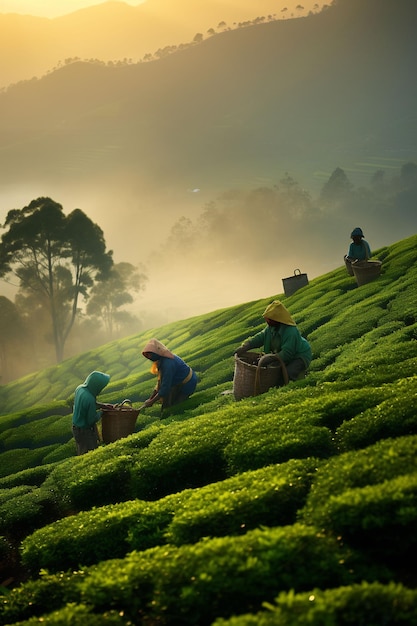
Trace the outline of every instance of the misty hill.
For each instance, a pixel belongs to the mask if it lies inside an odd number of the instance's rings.
[[[220,30],[261,17],[276,16],[277,3],[272,0],[258,0],[256,6],[249,0],[240,0],[232,5],[211,0],[176,0],[147,0],[135,6],[116,1],[105,2],[52,19],[9,13],[0,15],[0,29],[2,36],[0,43],[0,54],[1,86],[41,76],[69,58],[98,59],[111,62],[125,60],[139,61],[147,54],[151,54],[168,46],[184,44],[191,41],[198,32],[206,36],[209,29],[219,30],[219,23],[223,24]],[[280,11],[279,16],[298,16],[307,14],[307,9],[290,0],[284,12]]]
[[[18,85],[0,96],[1,131],[1,181],[5,184],[34,181],[49,184],[85,185],[87,181],[106,189],[106,180],[123,180],[138,190],[161,186],[183,190],[192,185],[211,190],[258,181],[276,181],[277,172],[290,171],[311,178],[316,170],[330,171],[340,163],[379,158],[405,159],[416,154],[416,87],[414,72],[417,50],[415,37],[416,15],[413,1],[342,1],[322,13],[297,20],[280,21],[220,34],[202,43],[158,61],[118,69],[92,64],[75,63],[39,80]]]
[[[25,205],[35,197],[48,196],[61,203],[66,211],[78,207],[99,223],[118,259],[135,263],[148,258],[158,244],[162,246],[174,223],[181,215],[194,218],[219,193],[232,189],[273,187],[287,171],[305,188],[318,190],[338,165],[367,184],[378,169],[397,171],[405,162],[416,159],[416,14],[414,1],[339,0],[335,5],[315,15],[292,20],[280,20],[222,33],[156,61],[114,68],[98,63],[72,63],[38,80],[18,84],[0,95],[0,174],[2,210]],[[291,243],[291,259],[277,247],[275,281],[299,266],[315,276],[337,264],[344,251],[351,228],[360,223],[375,248],[415,232],[416,222],[409,210],[406,218],[398,207],[388,213],[369,209],[366,200],[341,212],[336,205],[326,208],[316,205],[305,232],[302,219],[289,230],[284,220],[279,240]],[[223,295],[234,283],[241,259],[235,258],[214,277],[204,267],[184,283],[184,290],[191,290],[192,301],[203,300],[212,286]],[[154,284],[165,301],[191,300],[186,293],[170,295],[169,287],[174,281],[150,275],[150,290]],[[253,277],[242,276],[252,290],[262,278],[267,259],[260,258]],[[198,259],[188,264],[192,271]],[[318,266],[317,256],[326,266]],[[235,229],[236,219],[228,228]]]
[[[339,624],[397,625],[399,612],[407,624],[416,621],[415,541],[416,500],[416,395],[417,331],[416,308],[417,236],[413,236],[377,251],[384,264],[380,278],[359,288],[343,266],[319,277],[290,297],[281,297],[312,345],[314,356],[307,379],[236,402],[231,394],[235,347],[263,326],[262,311],[274,296],[178,322],[116,342],[0,388],[1,407],[0,426],[0,514],[2,595],[0,623],[10,625],[41,617],[45,624],[84,623],[148,623],[247,626],[251,624],[322,624],[323,613]],[[94,367],[110,372],[112,379],[101,400],[114,402],[127,397],[140,404],[153,386],[148,366],[138,355],[152,333],[187,360],[200,377],[196,392],[183,407],[174,407],[162,422],[156,406],[139,415],[135,434],[75,458],[69,404],[75,385]]]

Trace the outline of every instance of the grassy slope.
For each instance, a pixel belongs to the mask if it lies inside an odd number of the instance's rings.
[[[34,534],[44,556],[39,556],[30,541],[32,531],[69,513],[108,515],[107,507],[125,501],[154,502],[148,513],[151,520],[161,517],[160,528],[167,528],[163,539],[147,539],[143,545],[147,548],[171,541],[180,547],[207,535],[228,536],[227,525],[219,512],[210,512],[207,502],[220,501],[224,484],[226,502],[231,498],[227,481],[296,460],[317,458],[342,475],[338,492],[400,477],[405,471],[397,467],[390,475],[354,480],[346,470],[339,472],[349,451],[364,455],[361,467],[366,467],[375,445],[391,439],[399,441],[417,432],[415,381],[417,358],[416,284],[417,266],[417,235],[375,252],[383,262],[383,273],[378,280],[359,288],[343,267],[312,281],[310,285],[288,298],[274,294],[269,298],[181,321],[110,344],[0,388],[2,415],[0,419],[0,530],[13,545],[28,537],[28,553],[42,567],[49,549],[57,540],[52,523],[50,540]],[[140,405],[154,384],[147,365],[140,353],[145,341],[154,334],[195,368],[200,380],[197,392],[183,408],[175,410],[161,423],[156,406],[138,416],[137,434],[79,459],[74,458],[70,409],[73,390],[93,368],[111,373],[111,381],[100,400],[114,402],[129,398]],[[234,347],[264,325],[261,315],[268,302],[278,296],[287,304],[313,349],[314,357],[308,378],[288,387],[237,403],[227,391],[232,389]],[[311,467],[300,470],[306,491],[293,505],[293,513],[276,527],[299,521],[347,534],[339,508],[343,504],[334,502],[330,512],[320,507],[332,494],[325,479],[315,481],[311,490]],[[271,526],[271,502],[256,516],[256,496],[248,492],[245,512],[253,527]],[[391,560],[377,561],[379,567],[393,567],[387,578],[414,586],[414,578],[409,571],[400,573]],[[322,572],[316,572],[308,582],[297,584],[298,572],[291,585],[296,591],[316,586],[332,587]],[[199,502],[200,518],[194,513],[180,522],[189,490]],[[265,590],[265,596],[252,601],[251,609],[260,608],[260,599],[271,601],[287,584],[276,582],[275,593]],[[92,556],[91,564],[122,555],[119,547]],[[206,624],[229,613],[221,603],[205,619]],[[229,611],[237,613],[245,611],[245,604],[239,596]],[[184,493],[180,508],[165,499],[176,493]],[[142,546],[143,536],[135,541],[135,531],[129,526],[131,547]],[[161,623],[203,623],[168,617]],[[47,563],[48,569],[60,569],[56,554]],[[166,525],[167,508],[174,513],[174,526]],[[78,566],[62,557],[62,569]],[[381,448],[377,453],[381,459],[390,454]],[[408,458],[408,472],[413,475],[415,468]],[[29,617],[17,610],[15,620]],[[395,493],[407,491],[397,484]],[[19,516],[19,507],[25,507],[25,515]],[[354,537],[350,542],[357,549],[358,540]],[[405,458],[406,452],[390,453]],[[215,489],[204,497],[205,489]],[[101,527],[97,518],[93,527]],[[180,554],[172,553],[173,562]]]

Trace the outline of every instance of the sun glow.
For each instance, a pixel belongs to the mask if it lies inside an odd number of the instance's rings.
[[[15,13],[50,18],[59,17],[89,7],[105,3],[107,0],[58,0],[16,0],[0,0],[0,14],[9,13]],[[277,2],[272,0],[256,0],[259,4],[258,9],[259,13],[266,12],[276,13],[278,17],[286,18],[291,16],[304,15],[308,12],[316,9],[324,3],[313,0],[304,0],[301,4],[296,0],[282,1],[277,8]],[[227,8],[239,10],[244,9],[249,4],[247,0],[224,0],[222,4]],[[123,3],[135,7],[148,2],[151,4],[152,0],[119,0]]]
[[[43,17],[52,18],[68,14],[84,8],[103,3],[98,0],[59,0],[59,3],[55,0],[0,0],[0,13],[15,13]],[[134,6],[141,4],[141,0],[122,0],[127,4]]]

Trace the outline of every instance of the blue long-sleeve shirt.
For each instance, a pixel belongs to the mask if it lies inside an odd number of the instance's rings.
[[[159,357],[159,363],[158,368],[160,376],[159,390],[158,391],[160,397],[164,398],[168,396],[172,388],[181,383],[186,378],[190,371],[190,368],[179,356],[175,355],[173,359],[166,357]],[[191,380],[184,384],[183,390],[184,394],[189,395],[193,392],[196,386],[197,380],[196,374],[193,372]]]

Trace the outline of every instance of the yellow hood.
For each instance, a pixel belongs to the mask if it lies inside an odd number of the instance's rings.
[[[296,326],[295,322],[292,318],[289,312],[281,302],[277,300],[268,305],[263,314],[263,317],[291,326]]]

